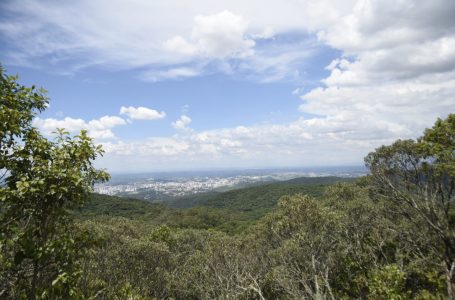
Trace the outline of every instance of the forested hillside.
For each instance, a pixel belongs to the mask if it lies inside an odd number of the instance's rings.
[[[214,192],[203,194],[198,194],[177,199],[168,203],[172,206],[177,207],[191,207],[197,205],[202,205],[221,208],[226,208],[238,211],[251,211],[262,210],[267,211],[276,206],[280,196],[301,193],[317,197],[321,197],[326,187],[330,184],[343,181],[343,182],[354,181],[350,178],[330,177],[302,177],[285,181],[260,185],[218,193]]]
[[[96,233],[96,240],[102,241],[102,245],[88,257],[84,290],[103,290],[105,297],[162,298],[174,297],[179,299],[196,298],[204,299],[223,298],[274,299],[287,298],[355,298],[366,297],[376,299],[414,298],[427,299],[442,297],[446,294],[445,275],[439,264],[432,263],[438,252],[437,239],[416,212],[407,209],[404,217],[393,203],[371,201],[369,195],[371,191],[370,178],[363,178],[354,183],[339,183],[330,186],[320,199],[302,195],[286,196],[281,199],[277,208],[256,223],[235,234],[227,234],[214,223],[210,226],[210,220],[218,221],[215,213],[217,209],[207,208],[212,217],[202,216],[207,229],[202,229],[196,218],[185,226],[173,224],[160,225],[149,219],[114,217],[93,218],[78,224],[87,231]],[[183,212],[177,219],[187,219]],[[191,208],[182,211],[190,215]],[[219,218],[227,215],[220,211]],[[100,286],[93,286],[96,281]]]
[[[44,91],[22,86],[0,69],[0,171],[0,299],[453,299],[455,261],[455,113],[439,120],[417,140],[397,140],[392,145],[381,146],[366,156],[365,163],[371,174],[350,182],[306,182],[302,179],[280,184],[272,184],[211,195],[193,201],[194,207],[181,208],[92,194],[93,183],[109,180],[108,173],[94,168],[94,160],[104,153],[84,131],[73,137],[61,129],[54,140],[45,139],[32,124],[33,118],[48,106]]]
[[[276,208],[280,198],[287,195],[304,194],[317,198],[321,198],[328,187],[337,182],[352,182],[352,179],[333,177],[321,177],[319,178],[298,178],[288,181],[245,188],[219,193],[208,193],[179,198],[171,202],[165,201],[160,204],[134,199],[103,195],[93,194],[90,201],[80,209],[75,210],[74,214],[78,218],[86,220],[98,218],[118,217],[139,220],[156,225],[166,225],[171,227],[186,228],[213,229],[223,231],[230,234],[239,233],[255,223],[269,212]]]

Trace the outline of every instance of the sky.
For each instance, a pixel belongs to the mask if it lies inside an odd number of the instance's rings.
[[[106,154],[95,165],[113,172],[134,172],[221,169],[237,169],[362,165],[364,156],[379,146],[399,139],[416,138],[438,118],[455,112],[455,0],[320,0],[251,0],[247,1],[177,0],[79,0],[1,0],[0,5],[0,62],[9,74],[19,74],[21,84],[41,86],[47,90],[51,106],[33,122],[49,139],[56,128],[64,128],[74,134],[85,128],[97,144],[102,144]]]

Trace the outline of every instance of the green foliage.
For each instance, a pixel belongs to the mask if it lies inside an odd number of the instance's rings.
[[[438,119],[433,128],[426,130],[424,135],[416,141],[412,140],[403,141],[399,140],[389,146],[383,146],[368,155],[365,160],[372,173],[370,182],[374,191],[373,197],[394,206],[395,212],[403,217],[420,230],[416,231],[411,229],[403,233],[410,239],[431,240],[434,245],[431,252],[434,265],[444,265],[443,271],[446,275],[448,298],[455,298],[453,286],[455,267],[455,228],[453,224],[455,193],[455,115],[449,115],[446,120]],[[427,250],[427,243],[416,245],[416,250],[420,248]]]
[[[166,205],[151,203],[146,201],[128,198],[126,198],[97,194],[90,194],[90,200],[85,205],[74,210],[73,212],[77,218],[86,219],[91,219],[101,216],[122,217],[132,219],[141,219],[152,220],[169,209]]]
[[[374,270],[371,275],[370,290],[369,298],[374,299],[384,299],[399,300],[410,299],[410,293],[405,290],[405,273],[401,270],[395,265],[387,265],[378,270]]]
[[[31,123],[34,116],[46,108],[47,100],[43,91],[24,87],[17,83],[17,78],[7,76],[0,70],[0,88],[1,92],[0,113],[0,169],[2,173],[0,185],[0,297],[37,299],[38,298],[77,297],[78,291],[74,289],[80,276],[77,260],[83,253],[84,236],[74,231],[66,210],[82,205],[90,192],[94,182],[105,180],[109,177],[104,171],[99,171],[93,168],[92,161],[102,153],[101,148],[95,146],[85,132],[73,138],[60,129],[54,141],[50,141],[41,136]]]
[[[100,247],[91,249],[90,255],[84,257],[83,284],[79,289],[85,291],[84,298],[97,294],[100,299],[121,299],[127,290],[132,295],[146,299],[163,298],[186,299],[262,299],[340,298],[403,299],[412,298],[429,299],[443,294],[444,280],[437,268],[432,262],[433,252],[432,240],[422,240],[412,224],[398,215],[392,220],[388,219],[391,207],[383,203],[369,200],[370,189],[361,181],[357,183],[340,183],[329,187],[321,200],[302,195],[283,197],[279,202],[278,208],[241,233],[230,235],[210,229],[196,229],[180,226],[161,226],[159,214],[150,219],[114,217],[97,217],[80,221],[87,231],[94,232],[98,237]],[[153,204],[146,204],[152,207],[161,207]]]
[[[201,205],[227,209],[239,212],[248,212],[258,217],[262,217],[265,213],[270,211],[275,208],[280,198],[285,195],[291,195],[300,193],[310,195],[314,197],[321,197],[324,193],[324,191],[327,186],[336,182],[347,181],[352,181],[352,179],[333,177],[322,177],[310,178],[304,177],[286,181],[237,189],[221,193],[209,193],[198,195],[183,197],[170,203],[173,207],[191,207],[197,205]]]
[[[433,127],[425,130],[424,134],[418,141],[421,145],[422,151],[426,158],[431,158],[435,160],[434,166],[437,171],[439,176],[447,176],[453,179],[455,176],[455,142],[454,138],[455,132],[455,114],[449,114],[446,120],[438,119]]]

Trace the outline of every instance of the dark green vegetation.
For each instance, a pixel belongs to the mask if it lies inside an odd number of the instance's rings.
[[[455,245],[455,114],[439,120],[417,140],[399,140],[389,146],[381,146],[364,159],[372,174],[352,182],[344,182],[327,185],[294,183],[274,184],[211,195],[194,200],[196,207],[180,208],[98,195],[88,204],[90,188],[96,180],[105,180],[107,175],[94,169],[91,164],[100,151],[85,134],[71,138],[61,132],[55,142],[44,140],[30,124],[34,114],[44,109],[46,101],[42,93],[18,85],[15,79],[2,74],[0,113],[0,168],[4,173],[0,190],[0,298],[13,299],[344,299],[454,299]],[[76,207],[83,204],[89,205],[81,210]]]
[[[352,181],[353,179],[334,177],[318,177],[314,178],[304,177],[289,180],[282,182],[271,183],[264,185],[257,185],[245,188],[233,190],[221,193],[209,193],[190,196],[180,198],[171,202],[170,205],[176,207],[191,207],[197,205],[202,205],[220,208],[225,208],[237,211],[249,211],[261,209],[267,210],[276,207],[279,198],[284,195],[302,193],[310,195],[314,197],[321,197],[324,193],[325,187],[329,184],[342,181]]]
[[[155,225],[166,225],[173,228],[182,228],[213,229],[232,234],[240,233],[271,211],[276,207],[280,198],[285,195],[304,194],[320,199],[329,185],[338,182],[349,182],[354,180],[334,177],[322,177],[320,178],[299,178],[288,181],[239,189],[221,193],[207,193],[180,198],[169,203],[159,204],[133,199],[94,194],[90,202],[83,207],[75,211],[76,216],[81,219],[88,219],[112,217],[121,217],[143,221]]]

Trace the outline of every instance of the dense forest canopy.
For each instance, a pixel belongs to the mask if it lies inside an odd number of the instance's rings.
[[[341,298],[382,299],[429,299],[454,298],[455,246],[455,113],[439,120],[417,140],[399,140],[391,145],[378,148],[364,159],[371,174],[352,182],[338,182],[323,187],[313,186],[309,189],[285,188],[272,185],[235,191],[196,203],[195,207],[179,208],[105,196],[90,196],[94,182],[108,180],[108,174],[93,167],[93,162],[103,151],[83,132],[73,138],[60,129],[53,141],[44,138],[31,124],[34,117],[46,108],[48,101],[43,90],[21,86],[15,77],[8,76],[0,68],[0,298],[11,299],[337,299]],[[246,198],[248,206],[242,208]]]

